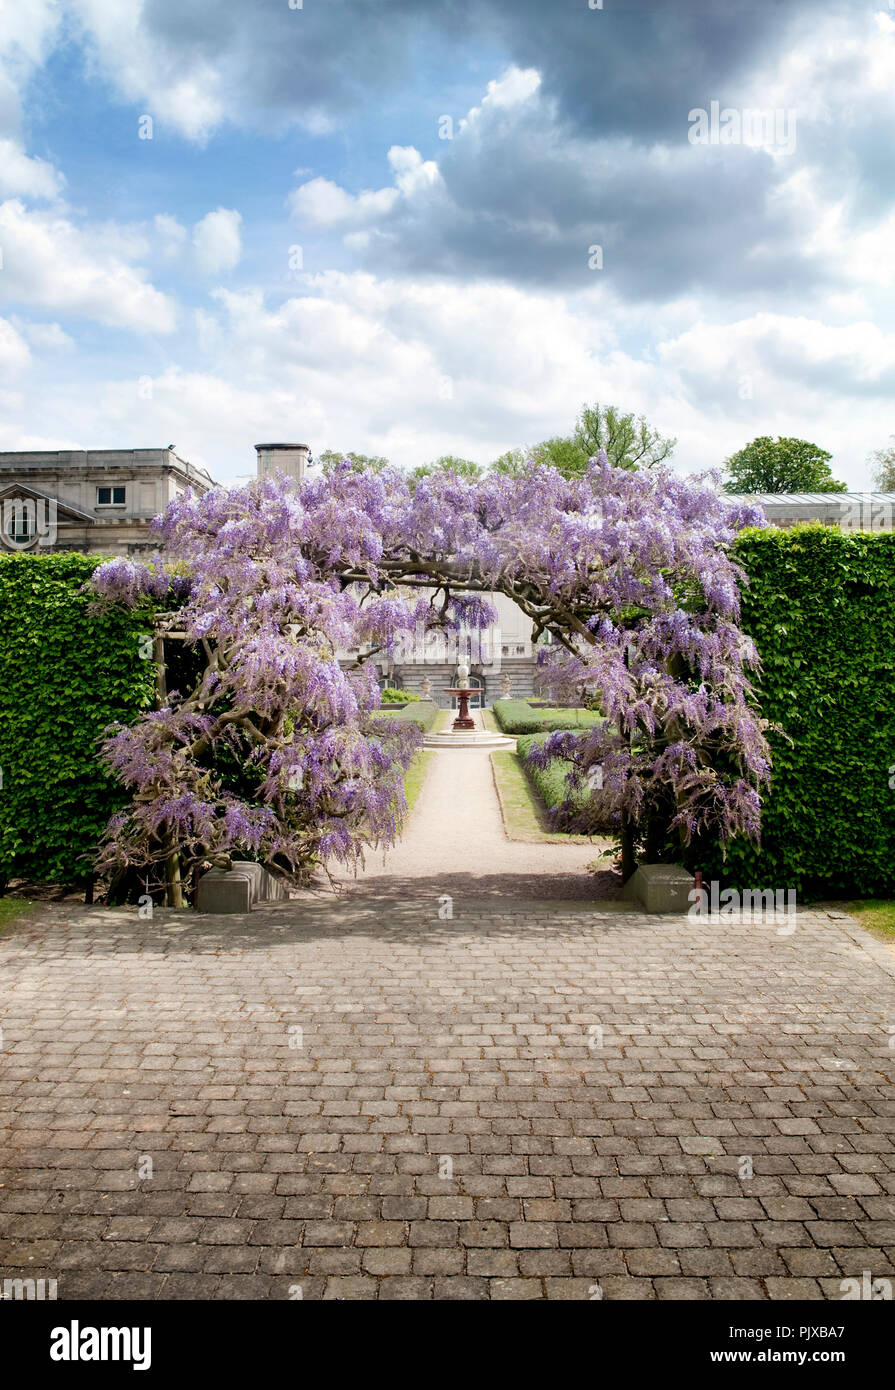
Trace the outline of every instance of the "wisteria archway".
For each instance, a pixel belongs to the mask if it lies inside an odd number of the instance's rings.
[[[399,472],[361,473],[346,465],[301,487],[277,478],[174,502],[157,524],[165,556],[149,565],[113,559],[96,570],[94,587],[104,601],[146,606],[158,643],[177,631],[196,660],[184,691],[163,688],[159,707],[133,725],[111,732],[102,755],[132,798],[107,828],[96,868],[120,877],[131,870],[166,882],[168,903],[181,903],[183,877],[221,853],[256,858],[298,880],[326,862],[357,863],[367,846],[393,842],[405,808],[402,781],[418,739],[416,729],[374,716],[380,698],[370,658],[420,630],[483,627],[494,617],[486,595],[503,591],[531,618],[534,637],[548,632],[553,642],[540,653],[542,680],[559,693],[585,690],[606,719],[591,730],[552,736],[539,756],[567,758],[579,783],[592,786],[598,766],[601,813],[618,831],[624,876],[633,870],[638,845],[654,858],[695,837],[757,836],[768,755],[749,680],[759,657],[738,626],[741,574],[727,552],[738,528],[763,519],[724,500],[710,479],[685,480],[665,471],[618,471],[598,457],[584,477],[568,481],[550,467],[534,467],[523,477],[490,476],[473,481],[442,473],[424,479],[412,493]],[[367,657],[347,666],[336,653],[367,646]]]

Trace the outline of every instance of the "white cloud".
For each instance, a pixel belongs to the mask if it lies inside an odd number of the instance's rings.
[[[68,351],[75,346],[74,340],[64,331],[58,323],[23,322],[17,319],[14,324],[18,330],[22,332],[31,344],[36,348],[57,351]]]
[[[187,229],[174,216],[167,214],[157,214],[154,218],[154,226],[159,246],[163,257],[168,260],[173,259],[180,254],[185,244],[187,236]]]
[[[844,393],[865,391],[877,384],[882,393],[891,388],[886,384],[895,380],[895,334],[886,332],[868,320],[832,326],[815,319],[761,313],[736,323],[712,325],[699,324],[658,347],[660,360],[685,374],[709,376],[749,374],[754,381],[767,381],[779,388],[782,378],[805,384],[836,382]]]
[[[25,369],[30,361],[30,352],[27,344],[24,339],[14,326],[8,320],[0,318],[0,373],[7,375],[12,375]]]
[[[146,111],[154,113],[160,122],[199,142],[203,142],[227,115],[219,66],[196,54],[192,45],[180,49],[155,40],[146,27],[143,3],[133,0],[70,0],[73,12],[80,21],[95,72],[111,80],[130,101],[143,104]],[[135,116],[133,137],[137,140],[137,125]]]
[[[292,192],[287,201],[291,214],[306,226],[314,228],[343,227],[361,228],[377,223],[393,211],[401,198],[413,198],[440,185],[441,175],[435,161],[425,161],[414,146],[391,146],[386,155],[395,176],[394,186],[352,194],[330,180],[322,177],[315,178]],[[360,250],[365,244],[363,230],[348,232],[345,244]]]
[[[195,251],[195,259],[199,269],[206,274],[216,274],[222,271],[230,271],[238,264],[242,251],[241,226],[242,219],[240,213],[230,209],[218,208],[201,219],[193,228],[193,244]]]
[[[461,129],[481,118],[483,108],[507,109],[523,104],[538,92],[541,85],[541,74],[535,69],[521,69],[512,65],[497,79],[489,81],[481,105],[471,108],[467,116],[460,123]]]
[[[402,194],[411,195],[424,191],[439,183],[441,178],[437,164],[433,161],[423,161],[419,151],[413,147],[392,146],[388,151],[388,161],[395,173],[395,181],[397,188]]]
[[[363,191],[357,195],[352,195],[330,180],[319,176],[294,190],[287,201],[290,212],[306,226],[324,228],[375,220],[388,213],[399,195],[397,189],[387,187],[377,191]]]
[[[60,8],[56,0],[28,0],[28,3],[11,3],[4,5],[0,30],[0,133],[14,135],[19,132],[21,117],[21,94],[26,84],[45,59],[55,40],[60,18]]]
[[[0,194],[5,196],[18,195],[38,199],[52,199],[58,196],[64,183],[63,177],[50,163],[39,158],[27,156],[18,141],[3,137],[0,141]]]
[[[135,442],[175,439],[181,452],[224,482],[254,469],[253,444],[264,437],[303,438],[318,452],[328,446],[380,453],[407,467],[449,452],[487,462],[506,449],[569,430],[583,401],[613,402],[646,415],[655,427],[680,439],[673,463],[683,473],[713,466],[757,434],[795,434],[832,451],[834,474],[857,486],[869,485],[866,456],[892,433],[887,375],[895,374],[895,339],[867,321],[830,326],[816,320],[771,313],[709,321],[691,299],[666,308],[653,324],[643,309],[630,310],[599,288],[568,296],[498,284],[459,285],[449,279],[419,281],[332,272],[303,280],[302,289],[281,303],[267,304],[261,290],[214,290],[211,306],[193,316],[199,365],[189,367],[190,343],[180,336],[174,346],[185,355],[146,378],[140,366],[127,375],[110,367],[105,379],[57,384],[52,362],[33,361],[18,416],[24,438],[38,418],[46,435],[76,436],[83,448],[112,433]],[[23,343],[8,337],[10,356],[24,366]],[[18,441],[5,431],[7,448]]]
[[[146,281],[142,270],[128,262],[141,249],[141,240],[113,224],[83,228],[61,213],[27,211],[20,199],[0,203],[0,243],[4,252],[3,285],[6,299],[12,303],[36,305],[57,314],[84,317],[109,326],[130,328],[144,332],[170,333],[177,323],[174,302]]]

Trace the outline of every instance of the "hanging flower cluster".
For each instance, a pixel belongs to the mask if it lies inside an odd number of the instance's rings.
[[[165,561],[111,560],[96,570],[94,588],[105,601],[160,606],[159,635],[179,634],[196,668],[188,689],[166,691],[160,708],[109,736],[103,757],[133,798],[108,827],[97,866],[104,872],[164,865],[169,879],[220,853],[246,854],[298,879],[328,859],[355,865],[366,846],[392,843],[405,809],[402,780],[419,738],[416,728],[378,717],[379,695],[369,656],[388,652],[411,631],[480,628],[495,618],[487,596],[496,590],[511,596],[550,643],[541,650],[541,678],[559,695],[584,694],[605,720],[586,732],[555,734],[531,756],[568,759],[571,797],[584,784],[599,798],[602,814],[627,831],[661,815],[664,831],[681,836],[757,834],[769,756],[748,681],[759,657],[738,627],[740,572],[727,553],[739,527],[764,523],[761,514],[731,507],[709,479],[684,480],[668,472],[615,470],[600,456],[583,476],[568,481],[551,468],[533,465],[521,478],[494,474],[476,481],[436,472],[410,490],[400,472],[360,473],[348,464],[299,487],[281,477],[177,500],[157,523]],[[351,664],[339,655],[356,648],[363,654]]]

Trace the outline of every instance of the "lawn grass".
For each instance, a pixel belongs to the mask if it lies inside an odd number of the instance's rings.
[[[25,915],[32,910],[33,904],[27,900],[15,898],[0,898],[0,933],[16,919]]]
[[[408,816],[415,805],[431,765],[431,761],[434,756],[432,750],[420,749],[415,754],[408,770],[404,778],[404,790],[408,808],[407,812]]]
[[[501,806],[506,832],[510,839],[531,842],[544,842],[570,844],[600,844],[586,836],[554,832],[550,827],[545,808],[527,775],[517,754],[509,750],[495,750],[491,756],[495,784]]]
[[[861,924],[875,935],[890,942],[895,942],[895,900],[885,900],[867,899],[840,904],[842,909],[857,918]]]

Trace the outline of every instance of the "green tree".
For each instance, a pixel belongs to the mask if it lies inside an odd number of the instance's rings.
[[[665,438],[650,426],[642,415],[635,417],[632,412],[624,413],[614,406],[601,407],[598,402],[591,406],[583,406],[573,436],[574,442],[590,456],[604,449],[612,466],[630,470],[653,467],[668,459],[677,444],[676,438]]]
[[[809,441],[793,438],[761,436],[725,460],[725,490],[734,493],[773,493],[846,492],[847,485],[834,479],[828,463],[832,455]]]
[[[895,435],[892,435],[890,446],[871,452],[870,459],[874,466],[873,479],[877,487],[883,491],[895,491]]]
[[[535,461],[545,463],[554,467],[565,477],[581,476],[586,470],[590,455],[585,448],[576,442],[573,436],[555,436],[538,444],[530,453]]]
[[[531,453],[535,458],[553,466],[567,478],[584,474],[590,458],[604,450],[611,466],[628,470],[654,467],[670,457],[677,439],[663,436],[649,425],[644,416],[622,411],[616,406],[595,404],[582,406],[572,434],[565,436],[556,436],[540,442]]]
[[[408,483],[412,490],[422,478],[437,472],[452,472],[458,475],[472,480],[480,478],[484,475],[485,469],[474,461],[451,455],[443,455],[433,462],[419,465],[408,474]]]
[[[344,458],[351,462],[355,470],[359,472],[369,470],[379,472],[388,466],[390,460],[381,456],[368,456],[351,451],[343,451],[328,449],[317,455],[314,461],[321,465],[325,474],[330,474]]]
[[[530,465],[530,451],[520,448],[515,448],[507,451],[490,464],[489,471],[514,477],[518,477],[525,473]]]

